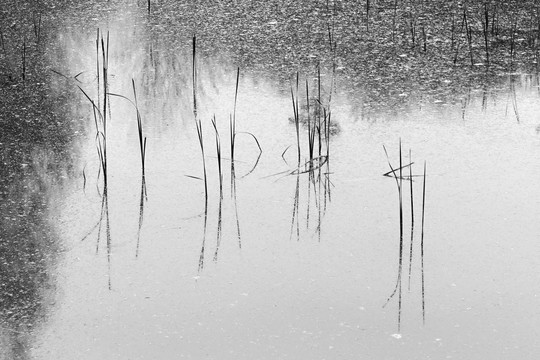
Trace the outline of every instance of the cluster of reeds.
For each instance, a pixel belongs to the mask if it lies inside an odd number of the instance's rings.
[[[414,178],[419,176],[413,174],[413,165],[411,152],[409,149],[409,164],[403,164],[402,145],[400,139],[399,146],[399,167],[395,169],[392,165],[386,147],[382,146],[386,155],[390,171],[382,175],[393,177],[396,183],[398,194],[399,216],[399,245],[398,270],[396,282],[393,290],[383,306],[384,308],[397,293],[398,297],[398,331],[400,330],[401,322],[402,296],[402,285],[404,254],[404,210],[403,187],[403,180],[410,181],[410,186],[409,190],[410,196],[410,206],[411,222],[410,233],[409,256],[408,279],[408,289],[410,292],[411,286],[411,278],[413,258],[413,250],[415,222],[414,197],[413,184]],[[420,247],[422,308],[422,314],[423,320],[425,323],[425,301],[424,268],[424,230],[425,208],[426,172],[426,162],[424,162],[422,198]],[[403,172],[407,167],[409,171],[408,176]]]
[[[296,132],[297,150],[297,157],[299,169],[302,157],[301,153],[300,124],[303,123],[307,129],[308,154],[307,161],[316,164],[325,161],[324,158],[328,158],[330,152],[331,118],[330,104],[331,102],[332,90],[330,92],[327,107],[323,103],[321,88],[321,75],[320,66],[317,69],[317,96],[310,98],[309,82],[306,78],[305,84],[306,102],[305,108],[306,108],[305,116],[300,112],[299,99],[299,73],[296,74],[296,93],[292,84],[291,87],[291,95],[293,110],[293,120]],[[326,154],[323,153],[323,146],[326,150]],[[331,90],[333,87],[333,77],[332,79]],[[287,151],[288,147],[281,156]]]
[[[193,112],[199,144],[201,150],[203,177],[189,176],[189,177],[202,180],[204,184],[205,203],[204,210],[203,238],[199,260],[199,272],[204,268],[204,260],[208,214],[209,192],[206,157],[208,152],[205,148],[205,140],[203,128],[203,121],[199,118],[197,91],[198,84],[197,67],[197,39],[193,35],[192,42],[192,82]],[[236,169],[235,165],[237,156],[236,150],[237,138],[240,135],[247,135],[252,138],[258,148],[259,152],[254,164],[242,177],[244,177],[252,173],[258,165],[262,153],[262,149],[256,136],[249,132],[241,131],[237,131],[237,105],[239,92],[240,68],[238,67],[236,73],[236,80],[234,96],[234,103],[232,112],[229,116],[229,137],[231,196],[234,204],[236,223],[236,231],[238,239],[238,246],[241,247],[241,236],[240,225],[237,202]],[[214,114],[210,120],[214,133],[215,148],[219,190],[219,201],[218,210],[216,248],[213,259],[217,262],[222,234],[222,207],[224,187],[224,160],[225,160],[218,122],[218,117]]]
[[[316,95],[310,97],[309,82],[306,78],[305,87],[306,100],[305,107],[305,114],[300,110],[299,73],[296,74],[295,86],[291,85],[291,97],[293,109],[293,120],[296,133],[297,165],[295,169],[281,172],[273,175],[297,175],[290,231],[291,239],[294,233],[299,241],[300,235],[299,213],[300,209],[300,175],[307,174],[307,203],[306,226],[309,230],[310,218],[310,206],[312,199],[312,191],[314,195],[315,205],[318,214],[316,230],[320,240],[321,228],[321,221],[327,202],[330,198],[330,171],[329,167],[330,141],[332,121],[330,108],[334,77],[332,77],[331,90],[325,106],[322,97],[322,86],[320,66],[317,66]],[[300,128],[301,123],[307,130],[307,154],[304,162],[302,163],[301,139]],[[284,155],[290,147],[287,147],[281,155],[285,161]]]
[[[107,185],[107,110],[109,93],[108,90],[108,70],[109,48],[109,34],[107,31],[107,38],[103,38],[102,33],[100,39],[100,33],[98,28],[98,34],[96,42],[97,54],[97,68],[98,90],[97,96],[98,100],[97,104],[83,89],[80,85],[77,85],[80,90],[88,100],[91,103],[93,112],[96,130],[96,146],[100,163],[100,171],[103,175],[104,193],[106,193]],[[102,58],[101,69],[99,65],[99,56],[100,44]],[[101,108],[99,103],[100,93],[101,92],[103,96],[103,105]],[[103,90],[101,91],[99,84],[100,74],[103,82]]]

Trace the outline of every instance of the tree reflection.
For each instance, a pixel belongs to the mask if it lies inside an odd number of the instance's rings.
[[[69,99],[66,95],[52,96],[53,90],[47,85],[48,79],[38,78],[35,72],[32,79],[26,79],[26,83],[0,84],[3,95],[0,99],[0,176],[0,340],[3,355],[7,358],[20,359],[29,358],[29,351],[37,330],[44,324],[55,301],[56,267],[60,251],[59,236],[52,220],[55,216],[52,196],[73,174],[73,158],[76,154],[71,147],[73,135],[79,128],[65,117],[70,112],[67,108]],[[32,64],[33,69],[39,68],[40,64]]]

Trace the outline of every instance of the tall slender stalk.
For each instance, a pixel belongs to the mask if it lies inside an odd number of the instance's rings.
[[[215,114],[211,121],[215,131],[216,151],[217,160],[218,168],[219,181],[220,193],[220,197],[222,197],[223,189],[223,179],[221,155],[221,149],[220,138],[219,133],[217,128],[216,119]]]
[[[484,2],[484,11],[483,30],[485,47],[486,57],[486,65],[488,66],[490,65],[489,46],[489,42],[488,38],[489,32],[489,17],[488,4]]]
[[[193,36],[192,43],[192,76],[193,98],[193,108],[195,120],[197,119],[197,110],[196,89],[197,81],[196,60],[196,36]]]
[[[139,140],[141,160],[142,173],[143,179],[145,176],[145,162],[146,146],[146,142],[147,138],[143,134],[143,129],[142,120],[139,109],[138,104],[135,83],[133,78],[132,82],[134,97],[134,101],[135,103],[137,120]]]
[[[204,147],[202,123],[201,122],[199,118],[197,121],[196,119],[196,125],[198,136],[199,142],[201,149],[202,156],[204,181],[205,195],[205,211],[206,211],[208,204],[208,193],[207,176]]]
[[[291,94],[293,109],[294,116],[294,120],[296,132],[297,142],[297,146],[298,164],[300,164],[301,158],[300,138],[299,131],[299,112],[298,99],[299,79],[299,75],[297,71],[296,76],[296,98],[293,90],[293,86],[291,84]]]
[[[398,329],[400,325],[401,309],[401,285],[403,262],[403,215],[402,192],[402,182],[403,176],[402,171],[403,167],[402,163],[401,138],[398,146],[400,147],[399,152],[399,178],[396,170],[392,166],[390,162],[388,154],[386,148],[383,146],[388,162],[390,169],[394,177],[398,189],[399,205],[400,229],[399,255],[398,268],[398,273],[394,289],[383,306],[384,308],[399,290],[399,307],[400,307],[398,319]]]
[[[233,114],[231,118],[230,119],[230,131],[231,161],[231,167],[234,162],[235,139],[236,137],[236,114],[237,98],[238,94],[239,78],[239,66],[237,69],[235,92],[234,103]]]
[[[103,97],[103,110],[102,114],[103,126],[103,144],[102,148],[103,152],[103,160],[102,164],[104,177],[104,185],[106,189],[108,181],[107,164],[107,115],[108,93],[108,70],[109,48],[109,32],[107,32],[106,44],[103,38],[101,38],[102,56],[103,90],[104,88]]]
[[[97,28],[96,41],[96,64],[97,84],[97,97],[98,105],[97,103],[98,109],[100,106],[100,73],[99,52],[99,46],[100,42],[99,40],[100,36],[100,32],[99,28]]]
[[[25,81],[26,77],[26,35],[23,40],[23,44],[22,61],[22,78],[23,82]]]
[[[412,160],[411,150],[409,150],[409,159],[410,163],[409,170],[410,192],[411,219],[411,235],[410,239],[409,260],[408,286],[408,290],[410,291],[411,275],[412,270],[413,252],[414,228],[414,202],[413,187]]]

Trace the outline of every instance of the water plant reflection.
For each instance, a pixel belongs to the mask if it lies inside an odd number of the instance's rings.
[[[419,175],[413,175],[413,165],[411,153],[409,149],[409,164],[403,166],[402,145],[400,139],[399,146],[399,168],[394,168],[391,164],[386,147],[382,146],[387,157],[390,171],[382,175],[387,177],[391,173],[396,183],[398,192],[399,216],[399,238],[398,267],[397,276],[394,288],[384,304],[383,307],[387,306],[393,298],[397,295],[398,299],[398,306],[397,329],[399,333],[401,330],[402,306],[403,296],[402,288],[404,255],[404,223],[403,188],[403,180],[409,181],[410,185],[410,216],[411,220],[410,233],[408,279],[408,283],[407,287],[409,292],[411,291],[411,278],[413,262],[414,236],[415,222],[413,180]],[[424,231],[425,207],[426,173],[426,164],[424,161],[424,167],[423,178],[422,197],[421,220],[420,247],[420,264],[421,302],[422,320],[425,325],[425,286],[424,263]],[[409,174],[405,175],[403,170],[409,168]]]

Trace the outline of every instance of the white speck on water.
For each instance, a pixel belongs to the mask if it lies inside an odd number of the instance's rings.
[[[402,335],[397,333],[395,334],[390,335],[396,339],[401,339],[402,337]]]

